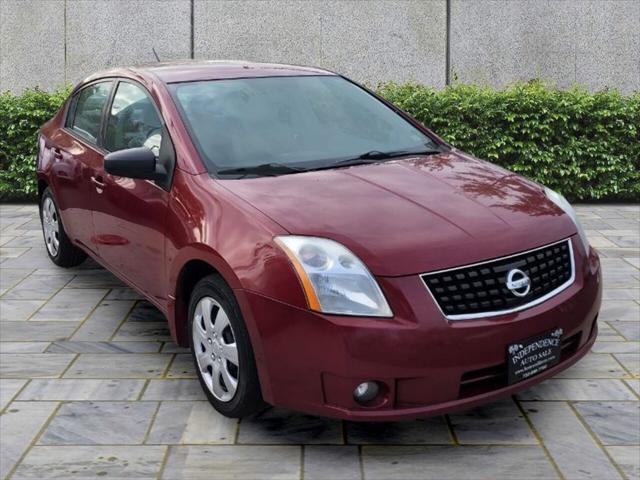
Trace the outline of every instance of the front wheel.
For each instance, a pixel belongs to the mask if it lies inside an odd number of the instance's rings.
[[[198,377],[209,401],[217,411],[226,416],[236,418],[247,416],[260,410],[264,405],[262,398],[251,342],[239,308],[232,291],[218,275],[210,275],[198,282],[191,296],[189,309],[191,349]]]
[[[87,254],[72,244],[65,231],[60,217],[59,212],[50,188],[47,187],[42,195],[40,205],[40,215],[46,249],[49,257],[53,263],[59,266],[67,268],[73,267],[82,263],[87,258]]]

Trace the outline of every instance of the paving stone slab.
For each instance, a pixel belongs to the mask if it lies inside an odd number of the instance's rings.
[[[305,447],[304,452],[304,466],[303,479],[308,480],[362,480],[358,447],[356,446],[338,446],[310,445]]]
[[[240,423],[238,438],[238,443],[253,444],[339,444],[343,443],[342,425],[340,421],[323,417],[319,417],[277,408],[270,408],[258,414],[242,419]]]
[[[44,353],[45,351],[51,343],[49,342],[0,342],[0,353]]]
[[[636,236],[619,236],[609,235],[607,238],[613,242],[613,243],[619,247],[629,248],[629,247],[633,248],[637,248],[640,244],[640,239]]]
[[[28,319],[46,302],[43,300],[20,300],[0,299],[0,321],[23,321]]]
[[[26,479],[84,479],[102,478],[111,479],[155,479],[160,470],[163,459],[166,453],[166,447],[162,446],[35,446],[28,453],[13,477],[14,480]]]
[[[618,353],[613,356],[632,374],[632,375],[636,377],[640,377],[640,353]]]
[[[211,404],[207,401],[163,401],[160,406],[146,442],[148,444],[234,444],[239,420],[225,417],[215,411]]]
[[[638,379],[629,379],[624,381],[640,398],[640,380]]]
[[[109,341],[130,312],[134,305],[135,301],[125,301],[112,300],[101,302],[86,320],[80,326],[71,339],[75,341]]]
[[[41,248],[43,244],[42,236],[30,236],[24,235],[8,237],[4,237],[0,235],[0,244],[5,247],[18,247]],[[2,242],[6,238],[4,245]]]
[[[0,477],[4,479],[30,445],[54,411],[58,404],[53,402],[13,402],[8,410],[3,412],[0,418],[1,423],[0,436]]]
[[[26,379],[0,379],[0,410],[3,410],[20,390],[26,384],[28,380]],[[0,423],[3,421],[0,417]]]
[[[575,408],[590,428],[604,445],[638,445],[638,451],[640,456],[640,402],[578,402],[574,404]]]
[[[635,400],[633,393],[626,387],[622,380],[614,379],[549,379],[518,394],[517,397],[521,400],[535,400],[546,401],[569,400],[579,401],[582,400]]]
[[[168,354],[102,354],[98,355],[86,354],[80,354],[74,363],[64,376],[68,378],[157,378],[163,375],[171,359],[172,355]]]
[[[147,341],[143,342],[137,341],[125,341],[103,342],[81,341],[57,341],[51,343],[47,349],[47,353],[92,353],[96,354],[109,353],[157,353],[163,344],[156,341]]]
[[[27,252],[30,248],[18,247],[0,246],[0,259],[7,258],[16,258]]]
[[[443,416],[429,418],[416,420],[408,422],[345,422],[346,433],[348,443],[357,445],[370,444],[452,444],[453,439]]]
[[[35,321],[69,321],[78,322],[84,320],[107,294],[109,290],[103,289],[84,289],[79,292],[73,289],[63,288],[44,305],[31,319]]]
[[[628,373],[620,365],[613,356],[606,354],[589,353],[575,364],[569,368],[557,374],[554,378],[592,379],[601,378],[609,379],[614,378],[622,378],[629,377]]]
[[[605,448],[609,454],[627,477],[630,480],[636,480],[640,479],[640,461],[639,446],[610,446]]]
[[[138,341],[142,340],[165,341],[172,341],[167,321],[163,320],[160,322],[145,322],[133,321],[129,318],[126,322],[122,324],[113,337],[113,340],[118,341]]]
[[[603,321],[598,321],[598,334],[597,338],[599,341],[618,342],[625,342],[628,340],[623,336],[616,330],[607,323]]]
[[[136,400],[145,384],[144,380],[100,379],[33,379],[26,388],[21,391],[19,400],[37,400],[76,401],[91,400],[95,401]]]
[[[176,354],[174,359],[167,374],[167,378],[197,378],[193,358],[190,352],[183,354]]]
[[[10,248],[14,247],[19,246],[23,243],[24,236],[20,235],[11,234],[11,232],[3,233],[5,232],[0,231],[0,247],[6,248]]]
[[[153,417],[157,409],[157,402],[73,402],[63,404],[49,424],[38,442],[39,445],[107,445],[130,444],[142,444]]]
[[[633,300],[604,300],[599,315],[599,319],[606,321],[614,320],[631,321],[640,321],[640,304],[639,304]]]
[[[640,289],[636,288],[603,288],[603,299],[610,300],[634,300],[636,301],[640,300]]]
[[[299,446],[272,446],[268,445],[252,446],[241,445],[231,446],[221,445],[219,446],[174,446],[170,447],[168,459],[161,478],[167,480],[210,480],[214,478],[240,480],[266,480],[270,479],[287,480],[299,480],[301,469],[301,451]]]
[[[519,478],[536,479],[546,479],[557,478],[557,474],[541,448],[536,446],[366,446],[362,450],[362,457],[364,476],[367,480],[414,480],[418,479],[457,480],[475,480],[482,478],[513,480],[515,472]]]
[[[119,287],[117,288],[112,288],[106,298],[106,300],[142,300],[144,297],[139,293],[132,288],[124,287]]]
[[[612,327],[624,337],[628,341],[632,341],[636,342],[640,341],[640,322],[620,321],[610,321],[609,324]]]
[[[616,354],[625,353],[623,354],[632,353],[640,353],[640,342],[622,342],[600,341],[596,341],[592,348],[592,352],[597,353],[607,353]]]
[[[8,258],[3,263],[3,268],[9,268],[28,269],[51,268],[51,262],[44,250],[45,249],[33,248],[16,258]],[[33,235],[41,238],[42,234],[41,232],[37,230],[29,231],[21,228],[20,230],[12,230],[2,231],[5,233],[13,232],[13,234],[26,235]],[[55,267],[58,271],[62,272],[66,271],[59,267]],[[48,287],[45,283],[43,286]]]
[[[0,295],[4,294],[10,289],[25,279],[28,275],[32,273],[33,269],[9,269],[4,264],[0,270]]]
[[[637,257],[623,257],[624,260],[631,265],[638,269],[640,269],[640,257],[636,256]]]
[[[161,380],[150,380],[148,385],[143,394],[143,400],[205,400],[206,398],[203,390],[198,380],[194,379],[165,379]]]
[[[60,376],[73,360],[76,355],[66,354],[0,354],[0,377],[5,378],[47,378]]]
[[[165,342],[161,350],[162,353],[189,353],[190,351],[191,350],[187,347],[183,347],[179,346],[172,341],[174,340],[169,341]]]
[[[567,403],[561,402],[548,402],[528,403],[524,402],[523,406],[534,427],[540,436],[559,469],[566,478],[577,479],[617,479],[621,477],[604,452],[596,443]]]
[[[144,300],[144,301],[137,302],[128,318],[128,322],[151,322],[166,323],[166,317],[154,306],[148,301]]]
[[[117,277],[108,271],[103,269],[96,270],[92,270],[84,271],[75,276],[67,286],[67,288],[71,288],[76,289],[80,288],[85,289],[102,289],[121,288],[125,286]]]
[[[463,413],[450,416],[452,427],[460,444],[490,445],[494,444],[521,445],[534,445],[538,443],[525,418],[521,411],[511,398],[476,408]]]
[[[47,342],[67,339],[74,331],[78,326],[71,322],[30,322],[0,322],[0,338],[4,342],[17,342],[27,340],[31,342],[36,341],[45,341]]]
[[[73,278],[73,274],[57,274],[53,275],[31,275],[23,280],[1,296],[3,299],[26,300],[47,300],[55,294],[61,289]],[[5,262],[2,269],[10,267]]]

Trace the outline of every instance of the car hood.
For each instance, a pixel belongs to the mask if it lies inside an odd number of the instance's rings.
[[[542,188],[535,183],[487,162],[476,159],[456,150],[436,155],[411,157],[381,163],[279,176],[237,180],[220,180],[221,184],[239,197],[247,201],[292,234],[330,238],[343,244],[361,258],[373,273],[380,276],[399,276],[453,267],[515,253],[547,244],[571,236],[576,231],[572,221],[547,198]]]

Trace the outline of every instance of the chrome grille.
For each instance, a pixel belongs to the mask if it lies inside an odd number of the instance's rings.
[[[476,318],[504,314],[525,309],[542,302],[568,287],[574,280],[574,266],[571,240],[567,239],[553,244],[517,254],[471,265],[424,274],[420,276],[443,312],[451,320]],[[530,278],[530,290],[525,296],[518,296],[506,287],[508,273],[514,269],[519,269]]]

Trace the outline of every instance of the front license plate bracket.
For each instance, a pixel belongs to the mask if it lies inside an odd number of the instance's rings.
[[[507,348],[508,372],[508,383],[513,384],[530,378],[546,370],[559,362],[561,354],[561,342],[563,331],[560,327],[532,338],[511,344]]]

